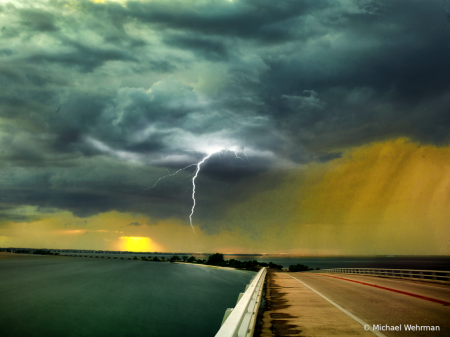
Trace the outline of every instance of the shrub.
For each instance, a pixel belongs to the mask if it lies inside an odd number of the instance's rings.
[[[313,270],[313,269],[305,265],[299,264],[295,265],[290,265],[289,267],[289,271],[294,272],[299,272],[304,271]]]

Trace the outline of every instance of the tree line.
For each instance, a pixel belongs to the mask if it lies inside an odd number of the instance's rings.
[[[59,253],[54,253],[49,250],[34,250],[20,249],[14,250],[8,249],[3,250],[6,252],[11,252],[19,254],[26,254],[45,255],[59,255]]]
[[[283,269],[283,266],[275,263],[258,262],[257,260],[243,261],[233,259],[225,260],[223,254],[215,253],[216,254],[209,255],[207,260],[205,259],[198,259],[193,256],[182,255],[184,256],[173,255],[169,260],[164,257],[159,258],[158,256],[151,257],[151,256],[146,257],[142,256],[140,259],[144,261],[163,262],[182,262],[196,264],[200,264],[223,267],[228,267],[238,269],[257,271],[262,267],[266,267],[279,270]],[[61,255],[58,253],[53,253],[48,250],[33,250],[19,249],[14,251],[14,253],[25,254],[48,255]],[[314,269],[302,264],[298,264],[294,265],[290,265],[287,271],[294,272],[310,271]],[[13,252],[9,248],[2,251]],[[133,256],[133,260],[139,260],[137,256]],[[118,259],[115,256],[114,259]],[[318,271],[320,268],[316,268]]]
[[[200,264],[223,267],[228,267],[238,269],[250,270],[257,271],[261,267],[267,267],[277,269],[282,269],[283,266],[271,262],[267,263],[263,262],[259,262],[256,260],[246,261],[242,261],[234,259],[226,260],[224,259],[224,255],[219,253],[214,253],[216,254],[209,255],[207,259],[198,259],[194,256],[190,256],[184,255],[182,256],[174,255],[168,260],[163,257],[161,259],[156,256],[154,257],[149,256],[139,258],[144,261],[166,262],[166,260],[172,263],[176,262],[180,262],[196,264]],[[136,255],[132,260],[139,260]]]
[[[251,270],[255,271],[262,267],[266,267],[279,270],[283,269],[283,266],[272,262],[267,263],[265,262],[258,262],[257,260],[245,261],[240,261],[235,259],[225,260],[223,254],[217,253],[208,256],[208,260],[197,259],[193,256],[189,257],[185,256],[180,257],[176,255],[172,256],[169,262],[177,262],[182,261],[182,262],[202,264],[224,267],[229,267],[239,269]],[[306,271],[312,270],[314,269],[302,264],[295,265],[289,265],[289,271],[293,272]]]
[[[193,256],[182,255],[184,256],[173,255],[170,259],[166,259],[164,256],[160,258],[157,256],[143,256],[139,258],[143,261],[162,262],[172,262],[170,263],[180,262],[196,264],[200,264],[223,267],[227,267],[246,270],[257,271],[262,267],[266,267],[279,270],[283,269],[283,266],[272,262],[267,263],[265,262],[258,262],[257,260],[245,261],[236,260],[236,259],[225,260],[223,254],[215,253],[216,254],[209,255],[207,260],[205,259],[198,259]],[[309,271],[314,270],[314,269],[302,264],[295,265],[289,265],[288,271],[294,272]],[[139,260],[139,259],[136,255],[132,258],[128,258],[128,260]],[[118,259],[115,256],[114,259]],[[318,270],[321,268],[315,268]]]

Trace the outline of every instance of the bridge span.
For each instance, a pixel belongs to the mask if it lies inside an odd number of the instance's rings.
[[[450,336],[450,285],[444,284],[356,275],[350,274],[299,273],[269,271],[266,280],[264,311],[260,317],[254,336],[266,337],[279,336],[380,336]]]

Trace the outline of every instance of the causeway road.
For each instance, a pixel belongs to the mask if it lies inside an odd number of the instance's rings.
[[[265,310],[260,318],[256,336],[266,337],[273,336],[378,336],[450,336],[450,285],[396,279],[344,274],[295,273],[271,272],[267,275],[265,293]],[[407,325],[412,326],[416,330],[407,330]]]

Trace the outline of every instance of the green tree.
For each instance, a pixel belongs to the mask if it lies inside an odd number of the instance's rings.
[[[182,257],[182,261],[185,262],[187,262],[185,261],[189,258],[188,257],[187,255],[183,255]]]
[[[278,270],[283,268],[283,266],[282,265],[278,265],[274,263],[270,262],[269,262],[268,266],[269,268],[278,269]]]
[[[238,260],[234,259],[230,259],[228,262],[228,265],[233,268],[238,268],[238,269],[242,268],[242,262]]]
[[[193,263],[197,260],[196,259],[194,256],[190,256],[187,260],[188,261],[186,262]]]
[[[225,262],[223,254],[218,253],[214,253],[216,254],[209,255],[208,259],[206,263],[208,265],[215,265],[220,266],[225,265]]]
[[[257,270],[258,262],[259,261],[253,260],[251,261],[245,261],[241,262],[241,268],[248,270]]]
[[[295,265],[290,265],[289,267],[289,271],[294,272],[300,272],[304,271],[313,270],[313,269],[305,265],[299,264]]]
[[[171,263],[178,261],[179,261],[181,260],[179,256],[175,255],[171,257],[170,260]]]

